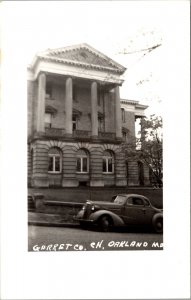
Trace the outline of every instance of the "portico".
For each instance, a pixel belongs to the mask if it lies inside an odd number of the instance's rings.
[[[88,101],[90,102],[91,110],[90,109],[91,127],[91,138],[95,139],[99,137],[98,130],[98,87],[100,84],[105,93],[108,93],[113,87],[114,95],[114,103],[115,111],[114,109],[115,121],[115,128],[113,132],[115,135],[116,139],[120,140],[122,138],[121,123],[121,113],[120,102],[119,85],[115,86],[114,84],[110,84],[108,90],[108,85],[104,83],[86,79],[86,84],[89,88],[90,92]],[[73,131],[72,125],[73,107],[73,84],[77,79],[73,77],[62,76],[63,86],[63,91],[64,95],[63,100],[65,107],[64,128],[63,126],[64,132],[63,137],[72,137]],[[36,130],[37,135],[39,134],[42,136],[46,131],[45,126],[46,100],[46,90],[47,78],[49,75],[44,72],[40,72],[37,79],[38,87],[38,98],[36,110],[37,119]]]

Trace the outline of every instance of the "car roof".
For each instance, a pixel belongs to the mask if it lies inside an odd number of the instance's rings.
[[[117,194],[114,196],[120,196],[133,197],[140,197],[148,199],[146,196],[138,194],[132,194],[134,193],[130,194],[126,194],[124,193],[122,194]]]

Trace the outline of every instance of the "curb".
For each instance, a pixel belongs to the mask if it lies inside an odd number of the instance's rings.
[[[76,228],[80,228],[80,225],[76,223],[56,223],[52,222],[38,221],[28,221],[28,225],[40,226],[55,227],[63,227]]]

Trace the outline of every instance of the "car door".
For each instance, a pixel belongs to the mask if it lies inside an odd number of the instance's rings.
[[[149,202],[147,206],[147,204],[144,200],[143,198],[136,196],[132,196],[127,199],[126,204],[124,208],[124,219],[125,223],[130,224],[147,224],[149,223],[149,219],[147,215],[147,213]]]

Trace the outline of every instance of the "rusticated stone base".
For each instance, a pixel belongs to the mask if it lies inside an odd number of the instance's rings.
[[[127,174],[125,156],[119,145],[103,143],[104,144],[85,142],[68,142],[49,139],[51,140],[39,140],[32,142],[29,146],[31,150],[28,153],[28,176],[29,180],[28,184],[33,187],[72,187],[85,186],[98,187],[115,186],[119,187],[132,186],[139,186],[139,175],[137,162],[133,161],[128,162],[128,179]],[[56,147],[61,152],[61,172],[57,174],[48,173],[48,159],[49,151],[52,147]],[[89,169],[87,173],[78,173],[76,167],[76,158],[79,149],[85,149],[89,160]],[[114,159],[114,173],[103,173],[103,155],[106,150],[110,151],[113,155]],[[149,186],[149,174],[148,169],[144,168],[144,184]]]
[[[48,176],[38,174],[38,175],[33,176],[32,181],[32,187],[38,187],[36,188],[41,187],[49,187],[49,185]]]
[[[78,184],[78,180],[74,179],[63,179],[62,182],[62,187],[78,187],[79,183]]]
[[[101,180],[96,179],[92,179],[90,182],[90,186],[93,187],[103,187],[104,186],[104,182],[101,178]]]
[[[127,179],[126,178],[122,178],[120,179],[116,179],[116,186],[120,187],[121,186],[122,187],[127,186]]]
[[[128,186],[139,186],[139,181],[137,180],[130,180],[129,178],[128,182]]]

